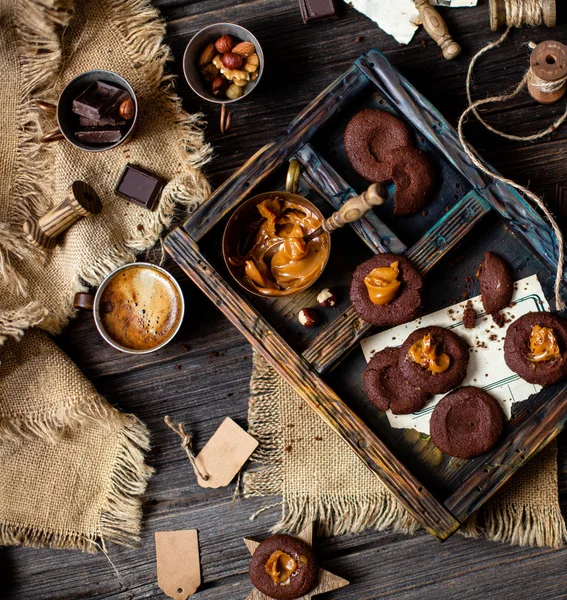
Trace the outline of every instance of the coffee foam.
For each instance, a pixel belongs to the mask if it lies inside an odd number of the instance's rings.
[[[99,305],[99,314],[101,325],[110,338],[120,346],[134,350],[148,350],[154,348],[170,338],[175,330],[181,317],[182,302],[177,289],[167,276],[156,269],[146,266],[132,266],[117,273],[106,283],[101,295]]]

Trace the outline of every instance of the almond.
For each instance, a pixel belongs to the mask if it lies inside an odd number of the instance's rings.
[[[232,48],[232,52],[246,58],[247,57],[255,52],[255,46],[250,42],[241,42]]]
[[[216,50],[214,44],[210,43],[205,49],[202,53],[199,59],[198,66],[201,67],[206,65],[211,62],[216,55]]]

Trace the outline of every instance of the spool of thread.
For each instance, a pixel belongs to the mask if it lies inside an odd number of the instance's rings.
[[[567,46],[557,41],[546,41],[536,45],[530,58],[530,69],[527,80],[528,90],[533,99],[540,103],[545,104],[553,103],[563,97],[567,89]]]
[[[501,27],[505,25],[516,27],[541,25],[544,24],[549,27],[554,27],[556,24],[556,0],[490,0],[489,5],[490,24],[493,31],[497,31]]]
[[[66,198],[61,204],[54,208],[39,219],[29,218],[23,223],[23,231],[29,242],[36,247],[46,249],[52,249],[56,244],[59,236],[81,218],[100,213],[102,209],[101,200],[94,190],[87,184],[81,181],[75,181],[70,187]]]

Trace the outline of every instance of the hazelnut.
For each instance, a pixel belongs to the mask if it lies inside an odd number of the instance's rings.
[[[241,42],[232,48],[232,52],[240,56],[245,58],[255,52],[255,46],[250,42]]]
[[[245,64],[244,67],[245,70],[251,73],[257,71],[259,66],[259,59],[258,55],[254,53],[250,55],[247,59]]]
[[[229,83],[225,78],[221,76],[216,76],[211,83],[211,92],[216,96],[221,94],[225,92],[229,84]]]
[[[127,98],[120,104],[119,109],[119,114],[122,118],[126,120],[130,120],[134,117],[135,111],[135,106],[133,101],[131,98]]]
[[[318,294],[317,299],[319,306],[326,308],[330,307],[334,307],[336,304],[336,297],[335,293],[331,290],[327,288],[325,288]]]
[[[198,66],[201,67],[206,65],[211,62],[217,53],[215,47],[216,46],[212,43],[205,48],[200,57],[198,62]]]
[[[224,54],[223,54],[221,59],[223,64],[226,69],[239,69],[242,65],[243,59],[239,55],[229,52]]]
[[[318,323],[318,318],[316,313],[313,309],[309,308],[304,308],[299,311],[298,315],[298,319],[301,325],[307,328],[311,328],[315,327]]]
[[[233,100],[239,98],[243,95],[243,89],[235,84],[234,83],[230,85],[226,91],[226,97],[229,99]]]
[[[217,39],[215,43],[215,47],[217,51],[221,54],[227,53],[231,51],[234,45],[234,41],[230,35],[226,34]]]

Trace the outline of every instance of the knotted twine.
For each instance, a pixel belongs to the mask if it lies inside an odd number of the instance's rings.
[[[525,4],[519,3],[515,0],[506,0],[507,20],[508,27],[499,39],[488,44],[475,54],[469,65],[466,82],[467,99],[469,105],[462,114],[458,123],[458,136],[465,152],[475,166],[489,176],[516,189],[541,210],[550,224],[556,236],[558,249],[558,258],[554,288],[555,294],[556,309],[561,310],[565,308],[560,292],[564,266],[564,245],[562,233],[553,216],[539,196],[527,188],[497,173],[487,166],[467,140],[463,132],[463,126],[469,114],[473,113],[482,125],[493,133],[507,139],[517,141],[534,141],[554,132],[567,118],[567,107],[561,117],[543,131],[527,136],[518,136],[505,133],[489,125],[481,116],[478,111],[478,107],[493,103],[508,101],[516,97],[530,81],[543,91],[551,92],[559,89],[567,80],[567,76],[555,82],[545,82],[538,77],[530,67],[514,90],[510,93],[491,97],[473,102],[471,94],[472,78],[473,69],[477,61],[482,55],[490,50],[499,46],[508,36],[512,27],[519,27],[523,24],[537,25],[543,23],[543,13],[538,0],[523,0]]]

